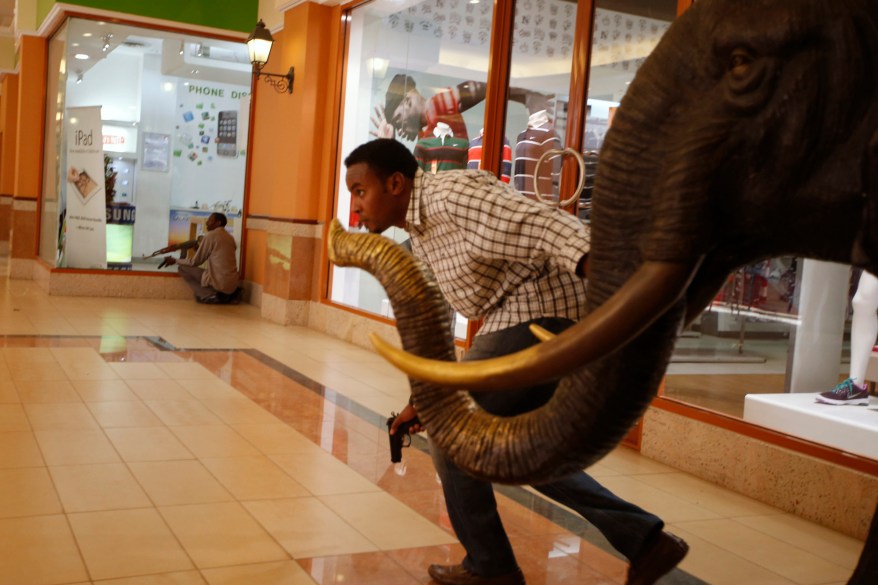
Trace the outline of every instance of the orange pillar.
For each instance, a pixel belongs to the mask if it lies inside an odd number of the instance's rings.
[[[46,39],[25,35],[21,37],[19,61],[18,112],[16,139],[16,156],[13,192],[11,250],[8,275],[12,278],[32,279],[36,253],[39,204],[42,173],[46,88],[46,68],[47,46]]]
[[[0,82],[0,131],[2,135],[0,139],[0,251],[5,254],[8,252],[12,222],[12,209],[15,171],[18,101],[18,75],[12,74],[6,74]]]
[[[277,322],[303,325],[307,323],[310,302],[320,300],[319,284],[322,224],[326,202],[331,196],[327,189],[327,172],[334,172],[334,165],[327,160],[335,137],[333,102],[337,91],[339,9],[308,2],[301,4],[285,12],[284,29],[275,36],[276,42],[264,71],[285,75],[292,65],[295,69],[294,93],[278,93],[262,78],[254,84],[254,117],[252,121],[253,140],[250,167],[248,206],[247,264],[245,277],[259,292],[257,303],[261,305],[263,316]]]

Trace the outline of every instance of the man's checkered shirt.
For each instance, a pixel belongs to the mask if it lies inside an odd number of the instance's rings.
[[[444,295],[453,308],[469,319],[485,319],[479,333],[489,333],[540,317],[558,316],[578,321],[583,314],[586,289],[585,281],[575,275],[577,263],[589,250],[588,229],[573,215],[527,198],[486,171],[448,171],[432,175],[418,169],[408,210],[406,231],[411,235],[413,254],[430,266]]]

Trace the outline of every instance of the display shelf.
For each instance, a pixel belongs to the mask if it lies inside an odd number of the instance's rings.
[[[781,394],[749,394],[745,396],[744,413],[743,417],[745,421],[817,443],[836,448],[846,452],[878,460],[878,400],[873,396],[869,406],[846,406],[820,404],[815,401],[816,393],[785,393]]]

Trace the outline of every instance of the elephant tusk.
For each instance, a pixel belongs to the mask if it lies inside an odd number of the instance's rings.
[[[530,332],[542,342],[548,341],[557,336],[553,333],[535,324],[531,324],[529,327]]]
[[[562,376],[576,368],[611,354],[636,336],[661,316],[679,299],[691,280],[699,264],[701,260],[691,263],[647,262],[605,303],[598,307],[577,324],[553,338],[522,351],[498,358],[458,363],[421,358],[395,348],[373,336],[376,351],[412,378],[451,388],[465,388],[470,391],[521,388]]]

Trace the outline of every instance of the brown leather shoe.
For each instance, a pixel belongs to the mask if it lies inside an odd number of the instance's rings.
[[[428,573],[435,582],[441,585],[525,585],[525,579],[520,569],[516,569],[514,572],[499,576],[491,577],[481,577],[470,572],[460,564],[456,565],[443,565],[433,564],[428,567]]]
[[[640,553],[637,558],[632,561],[627,576],[626,585],[652,585],[661,577],[672,570],[687,554],[689,548],[686,542],[670,532],[662,532],[648,548]]]

